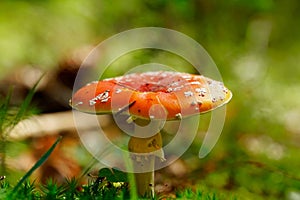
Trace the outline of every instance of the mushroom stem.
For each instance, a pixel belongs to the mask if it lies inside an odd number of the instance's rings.
[[[148,169],[153,171],[141,173],[137,172],[134,174],[137,191],[139,196],[149,198],[154,197],[154,168],[155,160],[154,156],[149,156],[148,160],[143,162],[143,165]],[[135,169],[136,170],[138,168],[142,168],[141,165],[142,165],[139,161],[135,160],[133,160],[133,166]]]
[[[139,196],[144,197],[154,197],[154,178],[155,158],[158,157],[163,160],[164,156],[162,148],[162,140],[160,132],[148,138],[131,137],[128,144],[128,148],[130,152],[134,153],[132,157],[132,164],[135,174],[135,178],[138,194]],[[145,120],[141,120],[139,119],[134,122],[139,125],[144,125],[150,121]]]

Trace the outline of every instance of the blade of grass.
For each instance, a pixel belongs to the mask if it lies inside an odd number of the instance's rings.
[[[0,103],[0,132],[2,138],[3,136],[3,131],[5,130],[4,123],[7,116],[10,100],[12,95],[13,87],[10,87],[10,88],[7,95],[6,96],[5,100],[4,101]]]
[[[6,174],[6,138],[5,138],[7,129],[6,129],[8,124],[7,121],[8,115],[9,105],[12,95],[13,87],[10,87],[6,96],[5,100],[1,101],[0,104],[0,173],[2,174]]]
[[[12,126],[14,126],[20,121],[21,121],[29,107],[31,101],[33,97],[37,86],[41,80],[44,76],[46,74],[43,74],[38,80],[35,84],[29,91],[26,97],[21,105],[19,110],[18,111],[18,112],[15,117],[12,121]]]
[[[7,137],[15,125],[17,125],[25,116],[28,110],[31,101],[35,92],[35,90],[37,86],[43,77],[45,75],[42,75],[32,88],[30,90],[25,99],[18,110],[18,112],[14,115],[12,115],[12,119],[10,119],[10,113],[11,109],[9,107],[10,101],[12,97],[13,88],[11,86],[7,94],[5,100],[0,102],[0,173],[6,173],[6,141]]]
[[[53,151],[59,142],[60,142],[62,138],[60,135],[56,141],[48,150],[45,154],[42,155],[42,156],[35,164],[21,179],[16,186],[15,186],[10,194],[11,195],[17,192],[17,191],[26,179],[39,167],[46,161]]]

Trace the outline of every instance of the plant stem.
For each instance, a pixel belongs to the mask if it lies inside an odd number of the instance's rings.
[[[0,140],[0,175],[5,175],[6,173],[6,139],[5,141],[2,137]]]

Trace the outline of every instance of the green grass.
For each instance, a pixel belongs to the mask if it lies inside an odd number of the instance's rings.
[[[58,139],[56,141],[48,150],[33,166],[21,179],[13,189],[10,195],[14,195],[19,189],[22,184],[29,178],[32,173],[46,161],[57,145],[60,141],[61,141],[62,137],[58,137]]]
[[[79,185],[77,180],[73,179],[68,181],[64,184],[60,185],[54,181],[50,180],[45,184],[37,185],[33,183],[26,181],[18,188],[17,192],[13,191],[16,190],[7,182],[3,180],[0,184],[0,199],[29,199],[33,200],[38,199],[52,200],[67,199],[129,199],[129,191],[127,185],[116,185],[113,183],[98,178],[95,180],[90,182],[86,185]]]
[[[6,174],[7,172],[6,166],[7,144],[8,143],[7,138],[9,135],[11,131],[19,122],[32,114],[33,109],[31,109],[30,104],[32,100],[37,86],[43,77],[42,75],[37,82],[35,84],[29,91],[27,95],[21,105],[17,106],[14,106],[10,105],[12,97],[13,91],[13,87],[11,86],[8,91],[8,94],[3,98],[0,97],[0,174]]]
[[[28,181],[23,182],[17,191],[18,192],[14,192],[15,187],[11,186],[6,180],[0,181],[0,199],[12,199],[49,200],[78,199],[88,200],[95,199],[105,199],[109,200],[120,199],[144,199],[142,198],[132,197],[130,193],[130,185],[126,182],[112,182],[108,180],[110,178],[97,176],[87,184],[83,185],[80,185],[78,180],[74,179],[68,180],[63,184],[59,185],[54,181],[50,180],[45,184],[36,184],[33,182],[31,183]],[[224,194],[210,191],[204,188],[204,189],[199,186],[200,188],[195,190],[195,191],[190,188],[188,188],[182,191],[178,191],[176,194],[176,199],[188,199],[211,200],[230,199],[234,200],[238,198],[233,196],[228,198],[228,194]],[[159,195],[154,198],[155,200],[166,199],[175,199],[175,197],[170,197],[163,195]],[[14,195],[10,195],[13,191]],[[106,168],[105,168],[105,170],[111,170]],[[118,173],[123,173],[119,171]]]

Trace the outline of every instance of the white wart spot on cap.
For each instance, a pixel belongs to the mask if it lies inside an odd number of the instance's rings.
[[[173,91],[179,91],[185,86],[179,86],[174,88],[173,87]]]
[[[181,119],[182,119],[182,117],[181,113],[177,113],[175,116],[176,118]]]
[[[189,91],[185,91],[187,92],[184,92],[185,97],[189,97],[193,96],[193,92]]]
[[[81,102],[76,103],[74,106],[82,105],[84,103],[80,101]]]
[[[90,106],[94,106],[97,102],[97,101],[101,101],[99,102],[103,103],[107,102],[110,98],[109,94],[109,90],[104,91],[103,93],[101,93],[94,98],[90,100],[89,99],[89,104]]]
[[[194,82],[190,82],[189,84],[194,85],[200,85],[202,84],[198,81],[192,81]]]
[[[167,91],[168,93],[169,91],[169,93],[173,91],[173,89],[172,88],[168,88]]]
[[[192,101],[191,104],[191,106],[193,106],[197,105],[197,102],[196,101]]]
[[[197,88],[195,89],[196,93],[199,93],[199,97],[200,96],[204,97],[207,92],[207,89],[205,88]]]
[[[121,93],[122,90],[120,89],[116,89],[115,93],[117,94]]]

